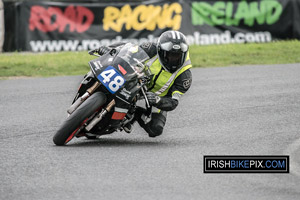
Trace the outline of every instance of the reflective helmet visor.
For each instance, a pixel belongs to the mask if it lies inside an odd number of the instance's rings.
[[[169,66],[177,66],[182,65],[183,61],[183,58],[184,54],[180,52],[166,52],[166,59],[169,61],[167,62]]]
[[[185,60],[186,54],[186,52],[180,52],[164,51],[160,51],[161,55],[160,56],[161,61],[163,65],[164,66],[165,66],[168,71],[172,73],[174,72],[181,67]]]

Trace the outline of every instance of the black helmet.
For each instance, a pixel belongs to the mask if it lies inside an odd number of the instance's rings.
[[[185,61],[187,55],[188,49],[188,45],[186,41],[186,37],[181,32],[177,31],[166,31],[159,37],[157,45],[157,51],[161,65],[168,71],[172,73],[173,73],[182,66]]]

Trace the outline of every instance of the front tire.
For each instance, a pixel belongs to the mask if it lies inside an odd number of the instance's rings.
[[[100,107],[104,105],[106,101],[106,97],[104,93],[100,92],[96,92],[80,105],[63,123],[59,129],[54,136],[53,139],[54,144],[61,146],[67,144],[75,135],[75,134],[80,127],[84,124],[89,117],[97,111]]]

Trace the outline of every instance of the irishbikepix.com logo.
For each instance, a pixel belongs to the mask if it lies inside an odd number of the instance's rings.
[[[204,173],[289,173],[289,156],[204,156]]]

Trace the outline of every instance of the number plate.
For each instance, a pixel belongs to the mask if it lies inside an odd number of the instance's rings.
[[[113,94],[119,90],[124,84],[125,83],[125,79],[123,77],[114,67],[110,66],[108,66],[105,70],[100,73],[97,78],[98,78],[103,85]]]

